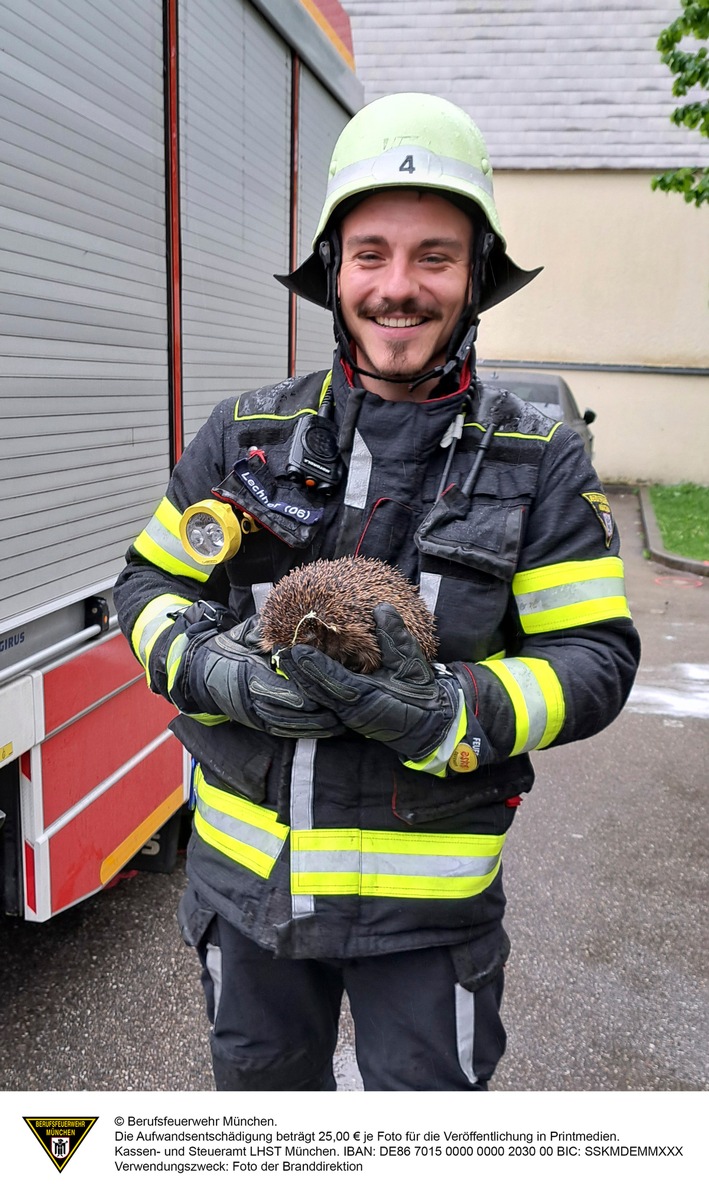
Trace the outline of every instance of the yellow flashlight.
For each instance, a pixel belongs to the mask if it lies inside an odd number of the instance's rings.
[[[242,534],[255,531],[257,527],[248,514],[240,520],[232,506],[226,503],[210,498],[190,506],[185,511],[180,521],[179,531],[183,547],[197,563],[211,565],[220,563],[233,557],[240,549]]]

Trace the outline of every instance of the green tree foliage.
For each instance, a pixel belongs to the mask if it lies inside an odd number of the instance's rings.
[[[684,97],[693,88],[702,88],[709,94],[709,57],[706,45],[694,52],[679,48],[683,39],[690,36],[705,43],[709,37],[709,0],[681,0],[683,12],[660,35],[657,45],[662,60],[675,77],[672,89],[674,97]],[[686,202],[698,205],[709,201],[709,168],[693,167],[688,166],[666,172],[652,179],[652,188],[682,194]],[[675,109],[669,117],[677,127],[685,126],[709,138],[709,99],[696,99]]]

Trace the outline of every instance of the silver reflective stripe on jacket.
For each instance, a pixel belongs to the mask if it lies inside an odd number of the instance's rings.
[[[355,431],[344,500],[345,506],[363,510],[366,506],[372,468],[372,456],[360,433]]]
[[[271,810],[207,783],[199,766],[195,772],[195,790],[196,794],[195,829],[202,839],[234,861],[251,870],[263,878],[268,878],[288,836],[288,826],[282,824]]]
[[[291,887],[294,895],[350,895],[429,899],[464,899],[476,895],[489,886],[498,872],[505,835],[447,834],[349,829],[293,829],[291,833]]]
[[[419,592],[420,596],[430,613],[435,614],[442,579],[441,575],[436,573],[422,572],[420,576],[419,585]]]
[[[317,741],[313,739],[300,739],[297,743],[293,760],[291,779],[291,794],[290,813],[292,829],[309,830],[313,827],[314,774],[315,758],[317,750]],[[301,917],[309,915],[314,912],[315,898],[312,893],[292,894],[291,901],[293,917]]]

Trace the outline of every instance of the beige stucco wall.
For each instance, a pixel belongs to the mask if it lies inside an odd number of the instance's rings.
[[[504,172],[495,172],[496,197],[511,256],[526,268],[544,264],[544,271],[528,288],[482,318],[479,342],[480,359],[709,369],[709,210],[687,205],[680,197],[651,191],[649,172]],[[709,375],[568,370],[564,373],[581,406],[596,409],[596,465],[603,480],[709,481]]]

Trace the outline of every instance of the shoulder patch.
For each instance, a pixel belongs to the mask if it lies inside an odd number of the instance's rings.
[[[606,548],[609,548],[613,536],[614,528],[614,522],[611,509],[605,494],[598,492],[581,493],[582,496],[591,506],[602,526],[604,531]]]

